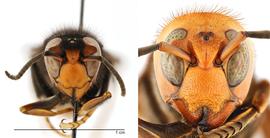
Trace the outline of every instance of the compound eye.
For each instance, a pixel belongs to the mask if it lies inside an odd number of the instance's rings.
[[[58,38],[55,38],[51,40],[46,44],[45,49],[46,51],[57,46],[59,46],[62,41],[62,39],[57,37]]]
[[[183,59],[180,58],[173,55],[162,52],[161,52],[160,56],[160,60],[161,64],[162,72],[166,79],[172,84],[176,86],[180,86],[182,82],[184,75],[185,70],[184,65],[185,67]]]
[[[245,78],[247,74],[249,67],[249,51],[247,46],[248,45],[243,42],[242,42],[239,50],[231,56],[228,62],[227,67],[227,77],[229,85],[229,86],[233,87],[239,85]]]
[[[185,38],[186,38],[187,34],[187,31],[186,30],[182,28],[178,28],[178,29],[173,30],[167,37],[165,41],[169,43],[173,41],[174,40],[181,40]]]
[[[236,37],[237,33],[235,30],[231,29],[230,29],[224,33],[226,34],[225,35],[226,37],[229,41]]]
[[[85,37],[84,36],[83,41],[85,45],[85,47],[83,51],[83,54],[85,57],[91,55],[100,56],[102,55],[101,50],[101,49],[98,42],[94,39],[90,37]],[[98,69],[99,69],[101,64],[100,63],[100,62],[93,60],[94,61],[89,61],[85,62],[85,65],[87,69],[88,76],[92,78],[97,74]]]
[[[97,50],[99,47],[99,46],[98,42],[94,39],[90,37],[85,37],[84,36],[83,41],[85,45],[83,52],[84,57],[85,56],[88,56],[93,54],[97,52]]]
[[[53,55],[52,56],[48,55],[50,56],[45,56],[44,59],[47,71],[48,71],[49,76],[54,78],[58,77],[61,65],[61,59],[60,54],[61,56],[61,50],[60,46],[62,39],[58,38],[53,38],[55,39],[50,40],[47,44],[45,48],[46,51],[49,51],[53,53]],[[59,57],[56,56],[58,55]]]

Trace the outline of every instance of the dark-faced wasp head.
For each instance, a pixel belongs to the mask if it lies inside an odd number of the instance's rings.
[[[76,138],[76,129],[85,122],[93,113],[98,105],[109,99],[113,95],[108,91],[109,79],[111,74],[116,78],[121,88],[121,95],[125,96],[125,87],[122,78],[113,66],[109,53],[104,50],[102,45],[95,36],[83,29],[83,14],[84,0],[81,0],[80,24],[78,29],[66,29],[58,31],[46,39],[40,49],[22,68],[17,75],[11,75],[9,72],[5,71],[6,75],[11,79],[16,80],[20,79],[27,70],[31,67],[32,78],[37,95],[41,100],[36,102],[25,105],[20,108],[21,112],[26,114],[46,117],[52,129],[57,131],[60,135],[65,135],[53,126],[48,118],[49,117],[70,112],[73,112],[73,121],[66,123],[62,120],[59,126],[63,131],[66,129],[72,129],[72,138]],[[67,104],[69,106],[62,106]]]

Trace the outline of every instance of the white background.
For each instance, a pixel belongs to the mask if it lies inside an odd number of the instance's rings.
[[[126,134],[122,135],[117,134],[113,131],[104,132],[96,131],[91,132],[85,131],[78,132],[78,137],[90,137],[101,138],[122,137],[137,138],[137,83],[138,73],[142,70],[144,61],[147,57],[137,58],[137,48],[152,44],[161,25],[170,17],[172,12],[175,13],[180,10],[191,9],[195,6],[204,7],[213,7],[217,5],[231,9],[235,14],[239,13],[245,28],[248,30],[259,30],[270,29],[270,9],[266,0],[256,1],[232,0],[227,1],[193,0],[98,0],[86,0],[84,25],[85,29],[89,30],[95,34],[103,44],[106,50],[110,52],[120,59],[119,63],[115,67],[120,73],[126,83],[127,91],[126,97],[121,97],[119,87],[114,79],[110,88],[113,95],[112,99],[101,105],[91,118],[80,128],[124,128]],[[67,27],[77,27],[79,18],[79,0],[0,0],[0,39],[1,43],[0,58],[0,78],[1,94],[0,107],[1,105],[0,119],[1,137],[58,137],[55,133],[47,131],[14,131],[15,128],[47,128],[44,118],[26,115],[19,112],[19,107],[25,104],[36,101],[29,71],[18,81],[9,80],[4,74],[4,70],[8,70],[12,73],[17,73],[22,66],[27,62],[30,57],[31,49],[38,46],[47,37],[54,31],[60,28]],[[256,77],[270,79],[270,53],[270,40],[254,40],[256,53]],[[57,126],[63,117],[53,119]]]
[[[61,137],[53,132],[47,131],[14,131],[15,128],[48,128],[43,118],[39,117],[22,114],[19,110],[20,106],[39,100],[35,97],[31,79],[31,74],[29,69],[19,81],[14,81],[7,78],[4,74],[4,69],[12,73],[17,73],[20,69],[30,58],[31,49],[38,46],[47,37],[53,32],[64,27],[78,27],[80,2],[79,0],[9,0],[0,2],[1,26],[0,31],[2,44],[1,47],[1,66],[0,74],[2,99],[0,104],[2,108],[0,115],[1,121],[0,125],[1,131],[1,137],[6,137],[19,138],[25,137],[42,138],[48,138]],[[99,138],[122,138],[136,136],[137,132],[137,72],[136,68],[137,50],[135,35],[135,20],[131,14],[123,11],[129,11],[134,4],[124,0],[116,0],[112,1],[98,0],[94,1],[86,0],[85,5],[85,17],[84,21],[85,29],[90,31],[96,35],[103,44],[105,49],[114,55],[119,59],[119,63],[115,66],[123,78],[126,83],[127,93],[125,97],[120,96],[121,91],[116,80],[114,79],[109,89],[112,94],[112,98],[100,106],[86,124],[84,124],[79,128],[99,128],[112,129],[116,128],[125,129],[125,135],[115,134],[115,131],[78,131],[78,138],[84,138],[88,137]],[[64,117],[52,118],[56,128]],[[127,6],[120,6],[122,4]]]

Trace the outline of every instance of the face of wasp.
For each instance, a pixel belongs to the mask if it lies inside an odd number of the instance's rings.
[[[86,61],[84,58],[91,55],[101,55],[100,47],[97,41],[93,38],[89,36],[83,36],[79,34],[64,34],[66,35],[61,35],[53,38],[49,40],[46,44],[45,50],[47,54],[44,59],[47,70],[51,80],[59,90],[69,96],[72,96],[72,92],[75,91],[76,99],[80,99],[88,90],[93,80],[100,65],[97,61]]]
[[[232,17],[218,13],[197,12],[193,13],[188,13],[181,16],[177,17],[166,25],[161,32],[156,43],[164,41],[181,49],[189,54],[193,62],[191,63],[186,62],[185,60],[170,54],[158,51],[154,53],[154,66],[157,81],[160,93],[164,101],[168,103],[185,118],[186,122],[195,126],[202,126],[206,129],[209,129],[217,127],[223,124],[230,115],[244,100],[247,95],[253,72],[253,50],[247,40],[243,41],[239,50],[231,55],[224,61],[220,63],[220,53],[228,43],[231,40],[235,37],[237,31],[242,31],[243,29],[239,22]]]

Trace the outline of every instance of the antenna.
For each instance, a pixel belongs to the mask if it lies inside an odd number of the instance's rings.
[[[84,8],[84,0],[81,0],[80,14],[79,29],[78,27],[80,33],[81,31],[82,33],[83,26],[83,22]]]

